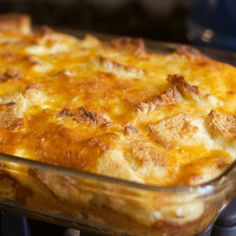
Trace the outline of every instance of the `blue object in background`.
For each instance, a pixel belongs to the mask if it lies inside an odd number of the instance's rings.
[[[6,214],[2,214],[1,216],[0,223],[1,228],[0,233],[1,236],[31,236],[30,230],[26,218],[22,217],[18,217],[13,215]]]
[[[203,45],[221,48],[224,49],[236,50],[236,0],[193,0],[189,15],[187,22],[187,32],[188,38],[191,42]]]

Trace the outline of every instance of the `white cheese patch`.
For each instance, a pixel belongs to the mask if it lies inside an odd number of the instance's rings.
[[[195,137],[196,137],[196,139],[201,141],[204,145],[206,148],[210,149],[214,148],[215,144],[213,139],[212,139],[210,135],[206,129],[204,122],[204,120],[202,119],[194,119],[196,120],[192,120],[191,123],[192,125],[197,127],[198,129],[198,130]]]
[[[57,43],[56,45],[56,43],[49,47],[48,47],[44,45],[37,45],[29,47],[26,49],[29,54],[36,55],[43,55],[54,54],[58,53],[67,52],[69,49],[68,45],[62,43],[62,44]]]
[[[214,97],[216,96],[210,95],[207,97],[210,104],[214,107],[216,107],[218,105],[222,105],[222,101],[219,101],[218,98]]]
[[[27,104],[28,107],[35,106],[40,107],[42,109],[47,109],[51,107],[50,104],[50,98],[45,92],[41,90],[36,88],[31,88],[33,89],[30,89],[26,92]],[[28,109],[28,111],[31,111],[31,109]]]
[[[19,41],[19,38],[9,37],[2,37],[2,36],[1,34],[0,40],[0,44],[9,43],[15,43]]]
[[[33,67],[33,68],[35,71],[36,72],[43,73],[49,71],[53,69],[53,66],[52,65],[48,63],[43,61],[38,61],[40,62]]]

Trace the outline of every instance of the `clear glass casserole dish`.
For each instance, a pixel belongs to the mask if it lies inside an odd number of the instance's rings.
[[[196,186],[165,187],[146,185],[98,175],[38,162],[17,157],[0,154],[0,209],[55,223],[65,225],[74,228],[85,229],[99,232],[103,235],[151,236],[166,235],[197,235],[203,232],[216,219],[220,212],[234,196],[236,191],[236,173],[235,162],[218,177],[206,183]],[[234,53],[205,49],[201,49],[205,54],[228,63],[235,64],[235,57]],[[146,44],[149,49],[164,53],[174,50],[178,45],[173,44],[147,41]],[[83,37],[83,33],[74,32],[63,30]],[[99,38],[108,39],[108,36],[98,35]]]

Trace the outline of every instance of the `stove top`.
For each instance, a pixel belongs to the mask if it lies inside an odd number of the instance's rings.
[[[1,215],[1,221],[0,228],[1,236],[42,236],[40,235],[49,236],[99,236],[94,234],[85,232],[81,232],[78,230],[70,229],[60,226],[42,222],[29,219],[24,218],[26,217],[13,216],[3,212]],[[210,225],[206,232],[199,236],[236,236],[236,200],[235,198],[222,212],[216,221],[214,225]],[[14,227],[11,226],[14,225]]]

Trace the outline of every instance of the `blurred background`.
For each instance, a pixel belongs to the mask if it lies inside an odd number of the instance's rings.
[[[0,13],[11,12],[20,12],[27,13],[31,15],[35,24],[45,24],[55,26],[67,27],[75,29],[101,32],[114,34],[135,36],[158,40],[175,42],[201,44],[214,47],[226,49],[236,50],[236,0],[0,0]]]
[[[189,0],[106,0],[0,0],[0,13],[11,11],[29,13],[32,17],[35,24],[46,24],[58,26],[63,26],[83,30],[89,30],[108,33],[117,34],[137,36],[141,36],[146,38],[164,40],[179,41],[184,42],[186,39],[184,24]]]

